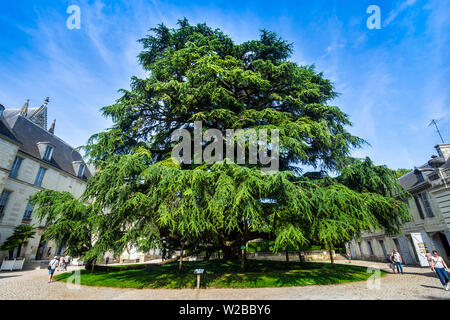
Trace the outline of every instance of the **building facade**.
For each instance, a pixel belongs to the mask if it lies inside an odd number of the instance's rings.
[[[15,249],[13,257],[23,257],[27,260],[38,260],[47,259],[56,254],[62,253],[63,247],[59,244],[41,241],[41,236],[45,228],[34,216],[35,209],[28,199],[40,190],[47,189],[58,191],[68,191],[76,197],[80,197],[84,191],[87,180],[91,174],[80,154],[69,145],[54,134],[55,121],[47,131],[47,98],[42,106],[38,108],[28,108],[29,101],[20,109],[6,109],[0,104],[0,245],[12,234],[15,227],[22,224],[30,224],[37,227],[35,236],[26,243],[19,251]],[[4,259],[9,252],[0,252],[0,260]]]
[[[360,239],[355,239],[347,245],[353,258],[377,261],[385,261],[387,254],[397,249],[401,255],[405,264],[424,266],[428,266],[425,256],[426,250],[437,250],[449,265],[450,259],[450,152],[450,144],[440,144],[435,147],[439,156],[433,156],[427,164],[421,166],[399,178],[400,184],[412,195],[407,201],[412,220],[402,226],[402,233],[392,237],[380,232],[375,232],[362,234]]]

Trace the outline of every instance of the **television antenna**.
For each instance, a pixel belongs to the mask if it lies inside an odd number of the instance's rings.
[[[445,143],[440,131],[437,124],[437,120],[436,119],[432,119],[429,125],[427,126],[430,126],[434,124],[438,133],[443,144]]]

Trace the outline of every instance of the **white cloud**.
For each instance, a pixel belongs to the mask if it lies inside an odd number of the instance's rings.
[[[383,26],[387,26],[388,25],[403,11],[407,8],[413,5],[418,1],[416,0],[405,0],[407,1],[403,1],[397,8],[390,11],[388,15],[388,16],[384,22]]]

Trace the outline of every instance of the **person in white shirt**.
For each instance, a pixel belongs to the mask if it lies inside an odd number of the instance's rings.
[[[394,250],[393,252],[392,259],[397,269],[397,273],[399,273],[403,274],[402,262],[403,262],[401,257],[397,250]]]
[[[48,283],[51,283],[52,281],[53,275],[55,271],[59,264],[58,258],[57,256],[53,256],[55,257],[49,262],[48,267],[49,280]]]
[[[433,251],[432,262],[433,262],[431,267],[433,271],[433,272],[437,274],[445,290],[449,291],[449,283],[448,268],[445,262],[442,257],[437,254],[439,253],[435,250]]]
[[[62,271],[64,267],[65,261],[64,255],[63,257],[62,255],[59,259],[59,264],[57,269],[58,271]]]
[[[64,270],[67,271],[67,266],[70,264],[71,258],[69,255],[66,255],[65,258]]]

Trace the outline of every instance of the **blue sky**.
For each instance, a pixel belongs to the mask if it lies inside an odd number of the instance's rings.
[[[293,60],[300,64],[315,64],[317,70],[333,81],[340,96],[332,102],[347,113],[354,125],[349,129],[351,133],[367,140],[371,145],[355,151],[354,156],[360,157],[369,156],[378,164],[385,164],[393,168],[409,168],[425,163],[435,151],[433,147],[440,141],[435,129],[427,126],[432,118],[437,119],[446,142],[450,142],[450,1],[399,0],[393,1],[358,0],[314,1],[233,1],[202,1],[198,0],[172,1],[143,0],[131,1],[2,1],[0,15],[0,103],[7,108],[19,108],[28,98],[32,107],[38,107],[49,96],[49,122],[56,118],[56,134],[73,146],[83,145],[90,135],[108,127],[111,123],[100,114],[99,109],[114,102],[119,97],[117,89],[128,88],[131,75],[146,76],[135,59],[142,47],[135,41],[145,36],[149,29],[162,22],[173,28],[177,20],[186,17],[193,23],[205,22],[209,25],[221,29],[239,43],[257,37],[260,29],[265,28],[273,31],[294,44]],[[78,5],[81,10],[81,29],[69,30],[66,26],[67,15],[66,10],[69,5]],[[381,29],[367,29],[366,22],[368,16],[366,10],[369,5],[379,5],[381,12]]]

